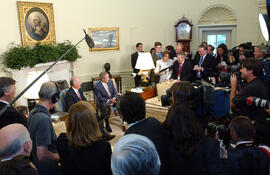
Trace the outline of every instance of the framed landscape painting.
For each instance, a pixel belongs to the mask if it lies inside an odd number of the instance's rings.
[[[22,46],[32,46],[36,44],[37,42],[49,44],[56,44],[55,30],[54,17],[53,8],[53,4],[51,3],[28,2],[19,1],[17,3],[18,8],[19,22],[21,37],[22,42]]]
[[[113,50],[119,50],[119,28],[89,28],[89,33],[93,40],[95,44],[95,47],[90,49],[92,51],[96,51]]]

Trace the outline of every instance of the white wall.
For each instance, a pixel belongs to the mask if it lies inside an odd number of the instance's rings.
[[[120,51],[100,51],[90,52],[85,43],[82,43],[79,47],[79,54],[83,57],[76,64],[75,75],[83,77],[88,77],[101,71],[104,63],[107,62],[111,63],[111,73],[123,72],[131,70],[130,61],[130,54],[134,52],[136,43],[141,41],[144,45],[144,50],[149,51],[155,41],[161,41],[164,47],[169,44],[175,44],[175,31],[174,26],[177,21],[184,15],[192,21],[194,25],[193,30],[193,38],[191,44],[191,50],[195,51],[198,44],[198,25],[199,17],[203,10],[209,6],[215,4],[224,4],[232,8],[236,15],[237,20],[236,43],[239,44],[243,42],[250,41],[257,45],[259,35],[257,18],[258,6],[256,0],[190,0],[186,1],[182,0],[122,0],[51,0],[38,0],[35,2],[49,2],[53,3],[54,9],[56,37],[58,43],[69,39],[74,44],[84,36],[82,30],[91,27],[119,27],[120,41]],[[10,0],[6,1],[2,0],[1,4],[0,19],[2,23],[0,35],[0,54],[2,54],[9,46],[12,41],[18,44],[21,42],[17,9],[16,0]],[[6,75],[1,69],[0,76]]]

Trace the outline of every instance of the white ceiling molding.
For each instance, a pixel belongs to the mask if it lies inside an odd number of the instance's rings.
[[[200,15],[199,21],[199,25],[219,25],[223,24],[228,25],[235,25],[237,21],[236,16],[233,10],[229,7],[225,5],[221,4],[217,4],[210,6],[203,11]]]

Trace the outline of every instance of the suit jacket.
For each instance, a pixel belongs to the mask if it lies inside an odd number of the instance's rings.
[[[97,99],[101,104],[103,106],[107,103],[109,99],[114,98],[117,100],[117,92],[113,84],[113,81],[111,80],[110,79],[108,83],[107,83],[109,91],[111,95],[110,97],[109,95],[105,89],[101,81],[98,82],[95,88],[95,94],[97,98]]]
[[[180,80],[188,81],[192,81],[193,68],[192,67],[191,63],[189,61],[185,61],[182,67],[180,74]],[[179,65],[178,61],[175,61],[173,65],[172,79],[177,79],[178,74],[179,70]]]
[[[169,143],[168,138],[165,131],[161,125],[156,119],[149,117],[135,124],[129,128],[128,129],[125,134],[138,134],[146,137],[152,141],[156,147],[158,153],[160,157],[161,163],[160,175],[166,175],[170,174],[171,169],[170,166],[170,161],[168,152],[169,148]]]
[[[78,96],[75,91],[74,91],[72,87],[70,87],[66,94],[66,106],[67,112],[71,106],[79,101],[80,101],[79,97]],[[79,89],[80,97],[81,95],[81,100],[85,101],[86,101],[86,99],[84,95],[83,94],[83,93],[81,89]]]
[[[206,55],[202,64],[201,63],[201,67],[203,67],[203,71],[201,71],[201,78],[206,81],[210,81],[208,79],[208,77],[214,77],[216,72],[217,72],[216,65],[217,65],[216,62],[215,57],[211,55],[207,54]],[[196,56],[194,62],[195,65],[199,65],[200,60],[201,58],[200,56]],[[196,72],[198,71],[194,71],[196,76]]]
[[[3,126],[4,127],[7,125],[16,123],[23,124],[26,128],[27,124],[27,119],[21,114],[17,112],[15,108],[11,107],[7,109],[2,115],[1,117],[0,115],[0,130]],[[6,104],[2,102],[0,102],[0,112],[6,105]]]
[[[256,174],[265,175],[269,174],[269,160],[265,153],[259,148],[258,148],[254,146],[245,146],[248,144],[241,144],[236,147],[236,148],[232,150],[228,150],[228,159],[230,164],[231,170],[231,175],[237,175],[252,174]]]
[[[139,69],[135,69],[136,64],[138,56],[138,52],[136,52],[132,54],[131,57],[131,63],[133,70],[134,73],[138,73],[139,71]]]

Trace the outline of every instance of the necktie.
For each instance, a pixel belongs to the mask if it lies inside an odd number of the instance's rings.
[[[177,79],[180,80],[180,73],[183,65],[181,64],[180,63],[179,68]]]
[[[162,59],[162,54],[160,53],[156,53],[159,59]]]
[[[81,92],[77,91],[77,95],[80,100],[82,100],[81,97],[80,93]]]
[[[204,56],[202,56],[199,63],[198,68],[200,68],[202,63],[203,63],[204,58],[202,57]],[[198,77],[202,76],[200,74],[200,71],[197,71],[196,76]]]
[[[203,61],[204,57],[203,59],[203,55],[200,60],[198,68],[199,66],[200,68]]]
[[[109,91],[109,89],[107,83],[103,84],[105,85],[105,89],[110,97],[111,97],[111,95]]]

